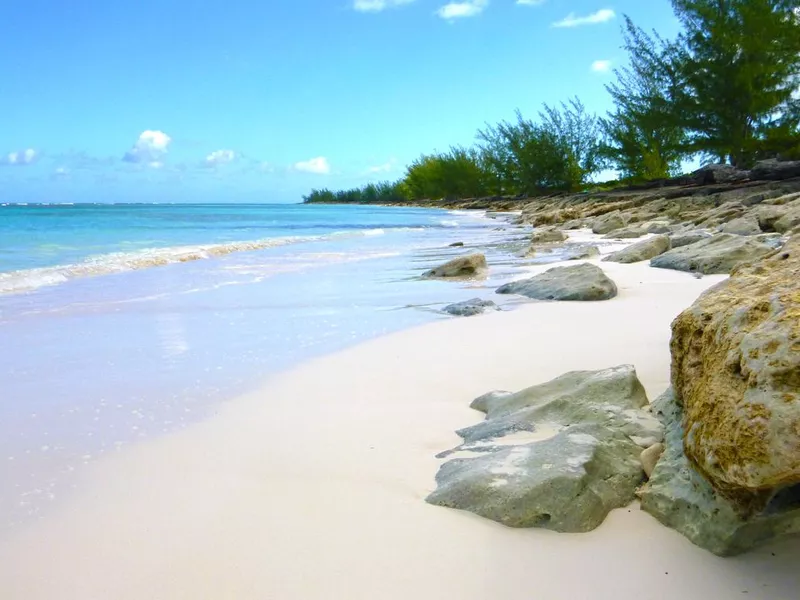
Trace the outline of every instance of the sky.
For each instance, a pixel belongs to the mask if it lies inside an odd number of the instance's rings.
[[[0,0],[0,202],[298,202],[311,188],[342,188],[401,177],[405,166],[422,153],[471,144],[482,125],[513,118],[516,108],[533,118],[541,106],[579,96],[589,110],[602,114],[611,107],[604,85],[613,80],[613,69],[625,64],[621,32],[623,14],[669,38],[679,31],[668,0],[341,0],[229,0],[222,2],[187,0]]]

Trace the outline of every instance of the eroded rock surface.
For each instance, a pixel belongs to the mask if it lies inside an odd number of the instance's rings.
[[[626,264],[639,262],[651,259],[662,254],[670,249],[671,242],[669,237],[665,235],[655,235],[655,236],[634,244],[611,254],[602,260]]]
[[[456,258],[436,268],[429,270],[423,274],[423,278],[466,278],[484,275],[487,270],[487,264],[485,255],[478,253],[468,255]]]
[[[744,236],[729,234],[719,234],[692,244],[676,248],[652,259],[651,264],[654,267],[709,274],[721,274],[730,273],[733,268],[741,263],[756,260],[772,252],[775,248],[774,238],[767,236]]]
[[[597,266],[587,263],[583,263],[574,266],[556,267],[532,278],[514,282],[504,285],[495,291],[499,294],[517,294],[540,300],[581,301],[598,301],[611,299],[617,295],[617,288],[613,281]]]

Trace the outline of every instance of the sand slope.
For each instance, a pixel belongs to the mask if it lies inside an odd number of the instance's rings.
[[[472,398],[492,389],[516,390],[576,369],[596,369],[633,362],[652,399],[667,386],[669,374],[669,323],[719,276],[698,280],[683,273],[607,263],[601,264],[621,288],[618,299],[599,303],[530,303],[512,311],[468,319],[451,319],[381,338],[307,364],[269,381],[262,390],[227,405],[219,415],[177,434],[138,446],[99,462],[78,493],[52,515],[0,544],[0,597],[5,600],[74,599],[354,599],[485,600],[668,599],[797,598],[800,581],[796,560],[800,543],[789,542],[734,559],[719,559],[697,548],[637,509],[615,511],[601,529],[585,535],[565,535],[537,530],[512,530],[471,515],[427,505],[422,499],[432,489],[438,464],[433,455],[458,443],[453,431],[482,418],[467,407]]]

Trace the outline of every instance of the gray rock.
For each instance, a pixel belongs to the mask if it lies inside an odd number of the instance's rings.
[[[683,233],[670,235],[671,247],[673,249],[693,244],[712,237],[712,234],[704,231],[696,230]]]
[[[749,518],[742,517],[733,504],[715,492],[710,483],[697,472],[684,453],[683,448],[684,431],[682,425],[683,413],[671,389],[653,403],[653,410],[665,425],[665,449],[648,482],[639,493],[642,509],[655,517],[665,525],[678,531],[695,544],[718,555],[728,556],[742,553],[777,537],[800,533],[800,490],[787,490],[783,496],[777,496],[766,510]]]
[[[749,236],[758,235],[762,233],[759,223],[756,217],[751,215],[747,215],[728,222],[722,226],[721,230],[722,232],[736,235]]]
[[[759,228],[764,232],[776,232],[776,223],[791,210],[787,207],[776,205],[762,205],[753,210],[753,217],[757,220]],[[798,220],[800,223],[800,211],[798,211]]]
[[[646,233],[653,234],[666,234],[671,232],[675,228],[667,221],[653,221],[653,222],[644,223],[643,227],[645,228]]]
[[[704,240],[685,246],[673,249],[651,260],[651,266],[655,267],[707,274],[722,274],[729,273],[738,264],[758,259],[770,253],[774,248],[774,243],[770,244],[766,236],[753,236],[747,237],[729,234],[718,234]]]
[[[530,241],[532,245],[539,244],[546,244],[563,242],[568,239],[568,236],[558,229],[552,228],[542,228],[534,231]]]
[[[757,162],[751,172],[751,178],[755,180],[783,180],[800,177],[800,161],[780,161],[773,159]]]
[[[790,210],[773,222],[773,228],[776,232],[785,233],[790,231],[800,225],[800,207]]]
[[[448,247],[462,247],[465,245],[464,242],[456,242],[448,245],[450,246]]]
[[[483,300],[478,297],[473,299],[452,304],[444,308],[443,312],[447,313],[454,316],[475,316],[481,314],[490,309],[497,310],[497,306],[493,301]]]
[[[613,281],[607,277],[601,268],[586,262],[575,266],[557,267],[529,279],[513,282],[500,287],[495,291],[499,294],[518,294],[540,300],[584,301],[597,301],[611,299],[617,295],[617,288]]]
[[[487,263],[484,255],[480,253],[476,253],[456,258],[434,269],[425,272],[422,276],[425,278],[463,278],[479,276],[485,274],[487,267]]]
[[[592,225],[592,229],[593,233],[601,235],[610,233],[627,225],[630,220],[630,215],[622,213],[619,211],[612,212],[597,218]]]
[[[712,164],[703,166],[692,174],[694,182],[700,185],[706,185],[718,183],[728,183],[740,181],[747,179],[750,174],[746,171],[742,171],[730,165],[724,164]]]
[[[567,248],[564,254],[564,260],[586,260],[598,257],[600,254],[600,250],[596,246],[591,245],[587,246],[576,246]]]
[[[568,373],[550,382],[515,393],[495,392],[478,398],[472,406],[486,411],[487,419],[480,425],[458,432],[466,442],[454,451],[476,453],[476,458],[457,458],[444,463],[436,477],[438,487],[426,500],[432,504],[469,511],[512,527],[541,527],[562,532],[586,532],[598,527],[612,509],[629,505],[644,476],[639,458],[643,448],[659,441],[663,434],[660,423],[642,407],[647,406],[647,398],[632,366],[623,366],[602,371]],[[528,443],[508,444],[503,436],[529,430],[542,439]]]
[[[639,262],[651,259],[669,250],[670,248],[670,238],[665,235],[657,235],[645,240],[639,242],[612,254],[602,260],[626,264]]]

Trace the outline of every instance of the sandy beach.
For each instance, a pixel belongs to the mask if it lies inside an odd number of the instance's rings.
[[[216,416],[179,432],[130,448],[97,462],[72,496],[46,517],[0,543],[0,598],[9,600],[92,599],[421,599],[645,599],[649,600],[754,598],[773,600],[796,598],[800,587],[797,540],[761,548],[738,558],[722,559],[698,548],[633,505],[613,512],[600,529],[588,534],[561,534],[540,530],[513,530],[473,515],[425,504],[440,462],[434,455],[459,443],[454,430],[480,421],[483,415],[469,409],[471,399],[493,389],[519,390],[571,371],[634,364],[651,401],[668,387],[670,321],[723,275],[697,279],[689,274],[637,265],[601,264],[619,287],[619,297],[606,302],[525,303],[515,309],[467,319],[450,319],[385,336],[310,362],[270,379],[260,390],[225,405]]]

